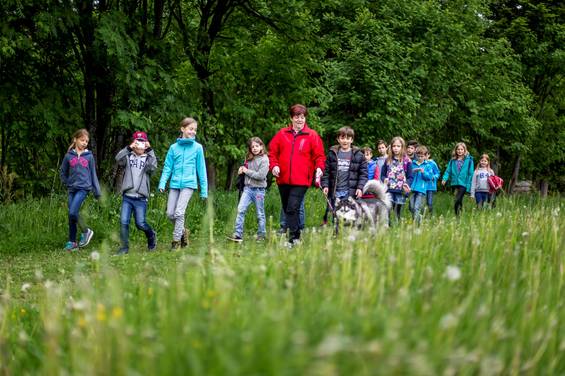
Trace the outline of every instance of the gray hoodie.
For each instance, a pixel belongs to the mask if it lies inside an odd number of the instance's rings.
[[[264,188],[268,185],[266,179],[269,169],[269,159],[266,154],[256,157],[249,161],[247,161],[247,166],[248,170],[245,174],[244,185],[255,188]]]
[[[132,197],[143,197],[148,198],[150,191],[150,176],[157,168],[157,160],[154,151],[150,148],[147,149],[145,154],[139,156],[128,146],[119,151],[115,158],[119,166],[125,167],[125,171],[123,177],[121,189],[122,193]]]

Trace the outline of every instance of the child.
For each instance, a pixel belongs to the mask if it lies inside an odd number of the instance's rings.
[[[473,174],[474,164],[472,156],[469,154],[465,143],[461,142],[457,143],[452,153],[452,159],[449,161],[442,179],[442,185],[444,186],[449,180],[450,186],[455,188],[455,197],[454,208],[456,216],[459,216],[463,203],[464,193],[470,191],[471,187],[471,182]]]
[[[388,150],[386,142],[383,140],[379,140],[377,143],[377,147],[378,155],[379,155],[376,159],[377,165],[379,172],[382,171],[383,166],[386,161],[387,157],[387,150]],[[380,173],[378,176],[380,177]]]
[[[427,181],[426,190],[426,199],[428,208],[430,215],[433,214],[433,198],[434,194],[437,190],[437,182],[440,176],[440,172],[439,168],[434,160],[430,159],[430,155],[429,150],[426,154],[426,159],[431,166],[432,174],[432,180]]]
[[[426,159],[428,152],[427,147],[420,145],[415,149],[415,154],[417,158],[416,161],[411,164],[413,180],[412,179],[411,190],[412,194],[410,198],[414,222],[419,225],[422,217],[420,213],[423,206],[426,195],[428,183],[433,179],[432,165]]]
[[[488,178],[494,174],[494,173],[490,166],[490,160],[488,154],[482,154],[479,163],[474,173],[472,178],[472,182],[470,192],[471,197],[475,199],[477,208],[484,208],[484,203],[489,201],[489,188]]]
[[[181,136],[168,150],[158,189],[163,192],[170,177],[169,193],[167,204],[167,217],[174,223],[173,238],[171,245],[171,250],[176,250],[188,244],[188,231],[184,226],[184,218],[187,205],[194,191],[200,186],[200,198],[207,198],[207,191],[208,187],[204,154],[202,145],[195,140],[197,129],[197,123],[193,118],[187,117],[180,122]]]
[[[265,240],[266,229],[265,220],[264,201],[267,182],[266,178],[269,170],[269,161],[263,141],[258,137],[252,137],[248,142],[248,151],[245,164],[239,168],[238,174],[244,175],[245,179],[243,192],[238,205],[234,234],[227,239],[237,242],[242,242],[243,238],[243,229],[246,211],[248,207],[251,203],[255,203],[258,226],[256,241],[261,241]]]
[[[419,145],[418,141],[414,140],[409,140],[406,144],[406,154],[411,161],[416,161],[417,159],[415,153],[416,149]]]
[[[411,160],[407,157],[405,143],[404,139],[400,137],[394,137],[389,146],[387,159],[381,171],[381,179],[388,188],[388,193],[390,194],[393,208],[399,221],[401,214],[401,210],[406,200],[406,196],[410,191],[410,186],[412,182]]]
[[[369,147],[364,147],[362,150],[364,156],[367,163],[368,175],[368,180],[377,179],[381,178],[380,177],[380,169],[378,168],[377,161],[373,160],[373,152],[371,148]]]
[[[63,184],[68,189],[69,231],[69,237],[64,249],[68,251],[76,251],[80,247],[84,247],[88,245],[93,236],[94,232],[89,228],[85,226],[79,214],[80,208],[87,195],[91,190],[97,200],[101,194],[99,182],[97,177],[94,156],[87,148],[89,140],[89,132],[85,129],[80,129],[74,133],[71,144],[62,162],[60,173],[60,177]],[[77,229],[77,224],[81,229],[80,242],[76,243]]]
[[[121,247],[117,254],[127,254],[129,251],[129,228],[132,212],[134,216],[136,227],[145,233],[147,240],[148,251],[153,251],[156,247],[156,233],[146,221],[146,216],[147,204],[150,192],[150,177],[157,168],[157,160],[154,152],[151,147],[145,132],[138,131],[133,134],[133,142],[118,152],[115,158],[119,166],[125,168],[121,184],[122,200],[120,223],[120,233]]]
[[[339,129],[337,139],[339,145],[332,146],[329,150],[326,160],[325,170],[321,180],[321,186],[325,195],[330,197],[331,206],[334,206],[335,198],[344,199],[349,197],[360,198],[363,194],[362,190],[368,179],[367,162],[363,153],[359,148],[352,146],[354,138],[354,130],[350,127],[346,126]],[[327,210],[325,217],[327,219]]]

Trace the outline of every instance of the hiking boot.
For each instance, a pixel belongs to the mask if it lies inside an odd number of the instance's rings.
[[[116,253],[116,255],[124,255],[129,253],[129,249],[124,247],[120,248]]]
[[[170,251],[176,251],[180,249],[181,247],[181,241],[172,241]]]
[[[187,246],[189,242],[188,240],[189,230],[185,228],[184,227],[183,232],[180,241],[180,247],[183,248]]]
[[[78,245],[78,247],[84,247],[88,245],[94,234],[94,232],[89,228],[88,227],[84,233],[81,233],[80,238]]]
[[[242,237],[235,234],[231,235],[233,236],[228,236],[227,239],[234,242],[241,243],[243,241]]]
[[[78,250],[78,246],[76,242],[74,242],[68,241],[65,245],[64,250],[66,251],[73,252]]]
[[[157,235],[156,231],[153,230],[151,235],[149,236],[147,240],[148,244],[148,251],[153,251],[156,249],[157,241]]]

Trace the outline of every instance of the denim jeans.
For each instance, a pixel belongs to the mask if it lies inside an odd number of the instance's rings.
[[[79,190],[68,193],[68,206],[69,228],[69,241],[76,242],[77,234],[77,224],[81,229],[81,231],[85,229],[85,226],[80,217],[79,212],[82,205],[88,194],[88,191],[84,190]]]
[[[125,195],[123,195],[120,220],[121,227],[120,230],[120,237],[122,245],[122,249],[129,249],[129,228],[132,212],[134,216],[136,227],[140,230],[144,232],[148,240],[153,236],[153,229],[146,222],[147,199],[143,197],[136,198]]]
[[[258,226],[257,235],[265,237],[266,232],[266,223],[264,206],[265,192],[265,188],[253,187],[245,186],[238,205],[237,214],[235,225],[234,235],[243,238],[243,230],[246,211],[251,203],[255,204]]]
[[[429,190],[427,191],[426,192],[426,199],[428,208],[430,215],[433,213],[433,199],[435,191]]]
[[[298,213],[299,217],[299,226],[300,230],[303,230],[305,226],[305,195],[300,205]],[[280,228],[284,230],[288,229],[288,227],[285,214],[283,208],[281,208],[279,222],[280,220]]]
[[[475,192],[475,197],[476,203],[478,208],[483,208],[485,203],[489,203],[489,192]]]
[[[418,192],[413,192],[410,198],[410,202],[413,210],[412,212],[415,223],[419,225],[421,222],[422,217],[421,213],[423,206],[424,208],[426,198],[426,194]]]

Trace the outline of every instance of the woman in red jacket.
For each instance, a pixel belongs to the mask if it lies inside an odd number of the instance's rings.
[[[298,222],[298,209],[307,189],[311,184],[315,175],[318,180],[322,176],[325,165],[325,154],[322,140],[318,134],[305,123],[308,111],[304,105],[294,104],[290,109],[291,124],[278,132],[271,141],[269,145],[269,151],[270,167],[279,187],[282,205],[286,217],[289,230],[289,242],[292,247],[300,238],[300,230]]]

